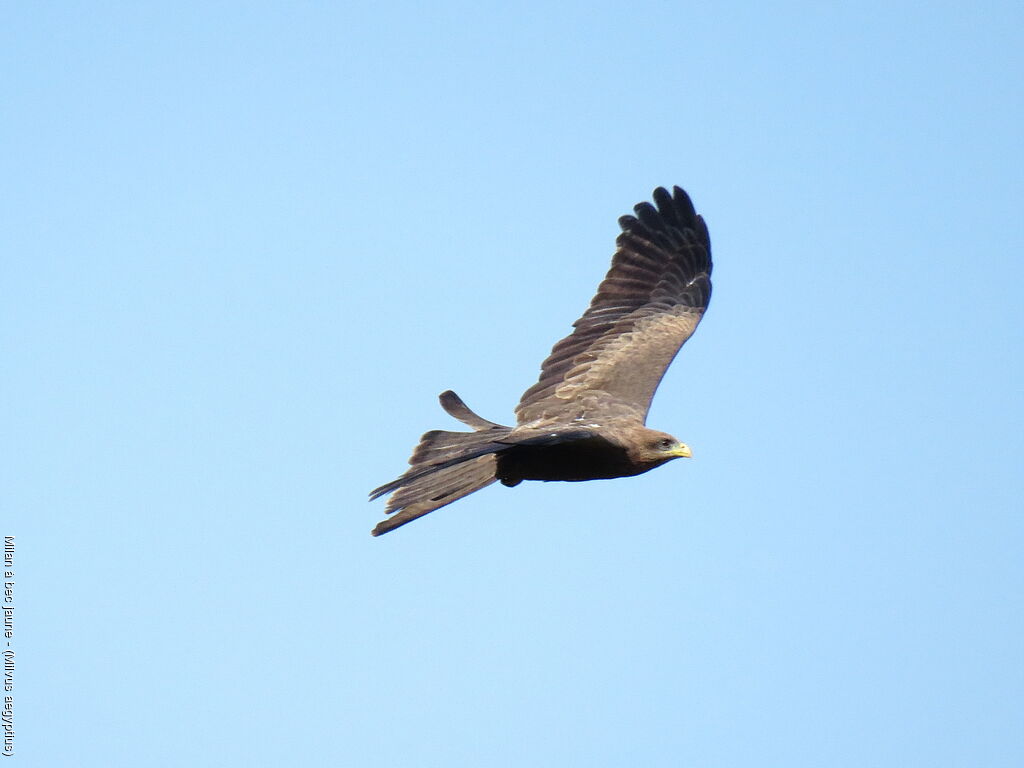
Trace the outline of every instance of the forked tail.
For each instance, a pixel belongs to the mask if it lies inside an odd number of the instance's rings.
[[[435,430],[423,435],[410,460],[410,468],[399,478],[372,491],[370,495],[371,501],[391,492],[385,511],[393,516],[377,524],[371,535],[379,536],[487,486],[496,480],[496,452],[510,447],[497,441],[507,437],[511,429],[483,419],[475,414],[451,391],[441,395],[442,406],[452,415],[478,430],[470,433]]]

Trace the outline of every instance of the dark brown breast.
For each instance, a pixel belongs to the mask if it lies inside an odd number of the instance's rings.
[[[581,481],[629,476],[639,474],[650,469],[651,465],[638,465],[631,461],[625,449],[600,437],[548,446],[513,446],[498,455],[497,477],[504,485],[514,485],[523,480],[562,481]]]

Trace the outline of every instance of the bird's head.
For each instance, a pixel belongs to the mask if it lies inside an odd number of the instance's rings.
[[[689,447],[671,435],[654,430],[646,430],[634,449],[634,458],[642,462],[656,466],[673,459],[683,457],[688,458],[693,456]]]

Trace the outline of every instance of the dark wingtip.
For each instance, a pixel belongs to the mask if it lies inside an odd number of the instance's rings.
[[[676,185],[671,193],[664,187],[658,187],[651,192],[654,204],[644,201],[634,206],[635,215],[626,215],[619,218],[619,224],[623,231],[637,230],[639,224],[653,232],[664,231],[670,226],[681,230],[693,229],[700,233],[701,225],[691,198],[682,188]]]
[[[395,517],[389,518],[378,523],[370,532],[372,537],[378,537],[399,527],[410,520],[403,519],[400,515]]]
[[[397,486],[398,481],[394,481],[376,488],[368,493],[368,501],[373,501],[390,492]]]
[[[501,427],[497,423],[484,419],[470,409],[458,395],[451,390],[447,390],[439,395],[439,401],[442,408],[451,416],[478,431]]]
[[[453,390],[446,390],[439,395],[439,402],[445,411],[451,413],[451,409],[456,408],[465,407],[464,403],[458,395]]]
[[[674,186],[672,200],[668,203],[676,214],[682,213],[686,224],[692,227],[697,217],[696,211],[691,198],[680,186]]]
[[[654,230],[662,229],[662,217],[656,208],[648,202],[644,201],[634,206],[634,211],[638,219],[648,228]]]
[[[411,512],[407,509],[399,511],[393,516],[380,522],[372,529],[371,534],[374,537],[378,537],[405,525],[423,516],[433,509],[421,509]]]
[[[678,226],[682,223],[675,206],[672,195],[663,187],[658,187],[653,191],[652,196],[658,211],[662,217],[671,224]]]

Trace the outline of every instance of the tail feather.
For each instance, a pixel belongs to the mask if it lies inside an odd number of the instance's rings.
[[[489,434],[452,432],[441,430],[429,431],[422,436],[409,461],[410,467],[403,475],[391,482],[374,489],[370,494],[370,501],[397,490],[423,476],[446,468],[509,447],[504,444],[498,444],[493,441],[504,437],[509,433],[506,429],[499,433]]]
[[[385,511],[393,517],[378,524],[372,533],[377,536],[457,500],[496,481],[496,452],[507,449],[509,445],[496,442],[508,435],[510,428],[497,427],[483,431],[467,433],[434,430],[423,435],[410,460],[410,468],[399,478],[372,491],[370,495],[371,500],[392,493]]]
[[[466,496],[496,481],[496,460],[494,454],[489,454],[421,476],[398,489],[389,501],[387,511],[393,515],[377,524],[371,535],[379,536]]]
[[[479,432],[470,433],[435,430],[425,433],[414,451],[409,463],[414,466],[425,465],[438,465],[453,461],[460,462],[488,452],[496,439],[503,439],[510,431],[506,429],[501,432],[483,434]]]

